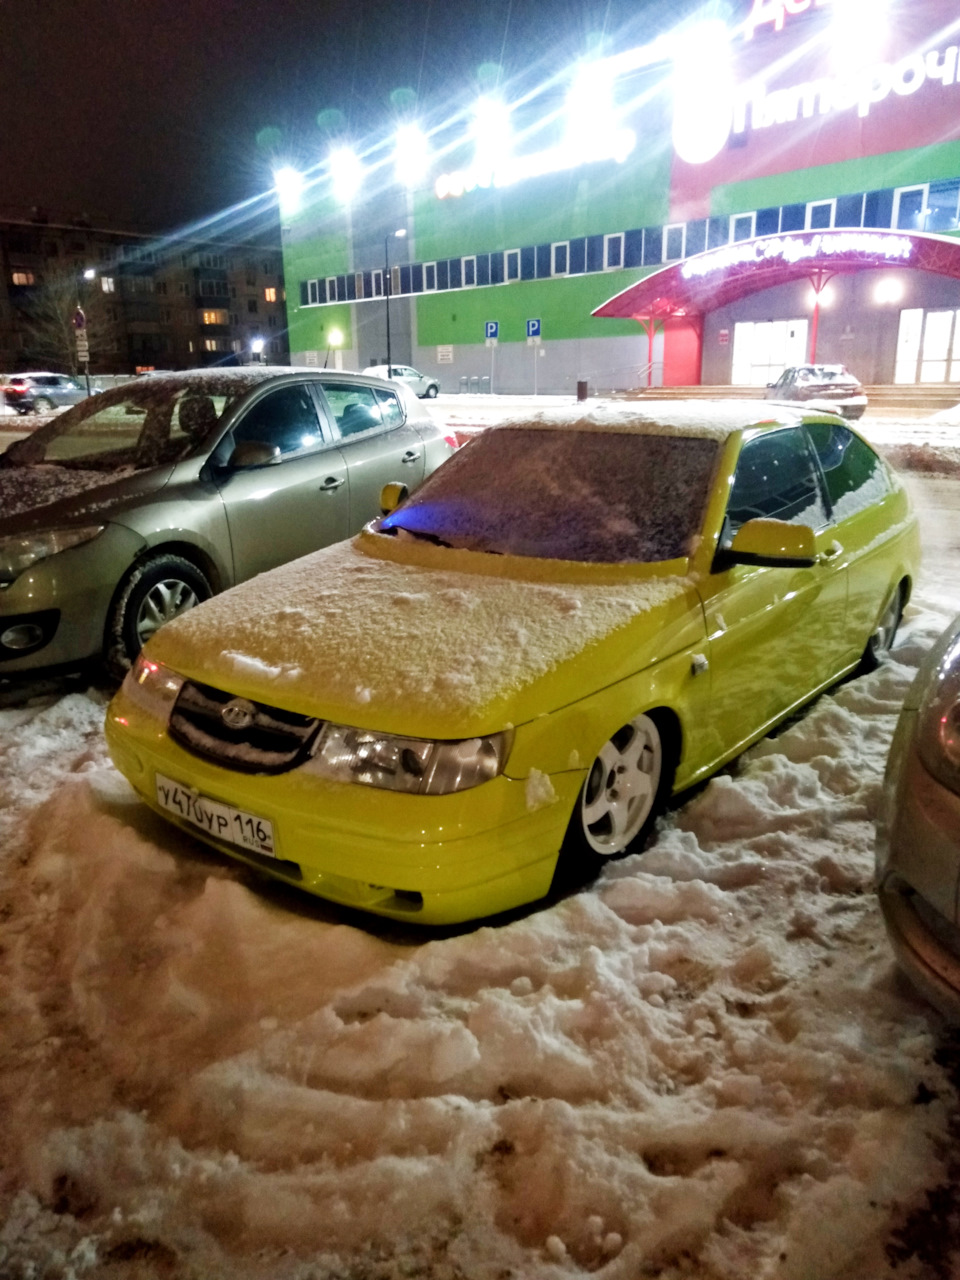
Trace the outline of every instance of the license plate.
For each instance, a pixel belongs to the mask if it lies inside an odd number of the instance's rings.
[[[214,838],[235,844],[264,856],[275,857],[272,823],[268,820],[230,805],[210,799],[158,773],[155,776],[156,799],[160,807],[174,814]]]

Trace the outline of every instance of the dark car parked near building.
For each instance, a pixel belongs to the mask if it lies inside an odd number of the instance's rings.
[[[158,626],[207,597],[265,570],[352,535],[380,511],[381,488],[390,481],[412,490],[455,448],[429,414],[404,388],[361,375],[252,366],[136,379],[61,414],[0,454],[0,676],[103,656],[114,671],[123,670]]]
[[[851,420],[860,418],[867,407],[867,398],[861,384],[842,364],[808,364],[786,368],[775,383],[768,384],[765,398],[772,401],[795,402],[800,401],[810,408],[832,410]]]
[[[76,379],[60,373],[37,372],[10,375],[3,386],[5,403],[18,413],[43,412],[76,404],[87,397],[87,392],[83,384]]]

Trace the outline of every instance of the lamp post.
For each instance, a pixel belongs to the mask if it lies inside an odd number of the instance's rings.
[[[78,300],[73,320],[78,361],[83,363],[87,397],[91,392],[89,362],[89,337],[87,329],[87,320],[82,304],[85,299],[85,290],[83,286],[78,286]],[[83,271],[82,277],[85,282],[89,282],[95,279],[97,273],[94,268],[88,268]]]
[[[261,337],[254,337],[250,342],[251,352],[255,358],[257,363],[263,363],[264,339]]]
[[[390,235],[388,234],[384,239],[385,262],[384,285],[384,293],[386,312],[387,373],[387,378],[391,376],[392,355],[391,350],[390,310],[389,302],[391,293],[389,255],[389,243]],[[393,233],[395,238],[404,238],[407,232],[403,227]]]

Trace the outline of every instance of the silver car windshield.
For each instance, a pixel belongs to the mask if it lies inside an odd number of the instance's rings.
[[[139,469],[180,461],[203,447],[227,409],[253,385],[234,375],[220,380],[206,375],[201,381],[182,377],[137,379],[105,393],[89,397],[22,440],[12,445],[3,457],[4,466],[28,466],[53,463],[63,467],[105,471]]]
[[[719,452],[718,441],[690,436],[645,435],[629,432],[555,430],[513,427],[490,429],[465,446],[431,476],[404,505],[378,522],[381,533],[419,537],[442,545],[492,553],[587,562],[657,562],[689,555],[693,538],[699,534]]]

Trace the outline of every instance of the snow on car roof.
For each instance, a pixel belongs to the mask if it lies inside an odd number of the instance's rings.
[[[542,410],[509,418],[489,429],[495,430],[521,426],[532,428],[634,432],[640,434],[692,435],[697,437],[724,440],[736,431],[773,423],[794,423],[801,416],[797,410],[779,409],[774,416],[769,403],[747,400],[654,400],[645,401],[603,401]]]
[[[203,673],[205,682],[229,689],[239,678],[265,683],[280,701],[295,696],[298,708],[339,706],[418,707],[433,715],[472,713],[506,692],[519,690],[637,616],[689,590],[689,580],[676,576],[626,580],[610,584],[534,581],[437,568],[370,557],[353,541],[328,547],[246,582],[171,621],[156,638],[154,652],[161,661]],[[483,636],[483,644],[469,644],[469,636]],[[464,553],[449,552],[453,567]]]

